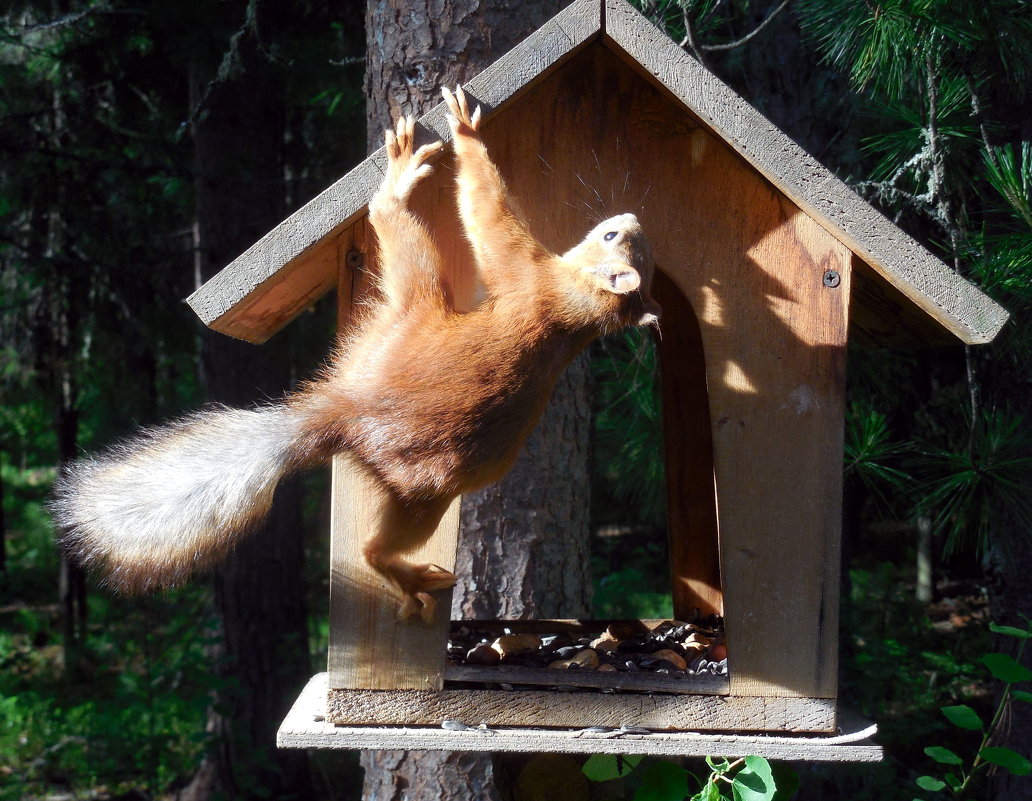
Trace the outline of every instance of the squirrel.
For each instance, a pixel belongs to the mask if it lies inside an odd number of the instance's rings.
[[[414,119],[403,117],[385,133],[387,171],[368,207],[368,218],[377,235],[381,268],[377,296],[354,334],[339,344],[319,376],[279,402],[252,409],[212,407],[144,433],[97,456],[76,462],[59,477],[52,508],[61,544],[79,563],[97,567],[114,588],[131,593],[172,586],[223,558],[269,510],[276,485],[287,474],[328,461],[335,453],[350,452],[383,492],[383,513],[362,549],[367,562],[401,591],[400,618],[434,616],[433,590],[451,588],[457,577],[436,565],[410,563],[404,556],[428,540],[451,501],[458,495],[500,479],[506,473],[541,414],[565,365],[596,337],[631,325],[658,325],[659,308],[648,292],[654,268],[649,245],[634,214],[617,215],[592,229],[583,241],[562,255],[553,254],[533,236],[480,137],[480,106],[471,115],[465,93],[443,89],[457,164],[456,190],[459,215],[487,296],[473,311],[456,311],[442,282],[440,255],[427,228],[408,206],[411,190],[433,170],[429,161],[444,148],[441,140],[414,150]]]

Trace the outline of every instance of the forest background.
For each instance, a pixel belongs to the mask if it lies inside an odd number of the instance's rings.
[[[220,785],[223,797],[359,798],[360,771],[355,754],[314,754],[285,761],[271,751],[283,699],[258,703],[244,671],[221,668],[254,630],[225,610],[256,605],[226,577],[143,599],[115,597],[60,560],[44,504],[62,463],[213,399],[241,403],[276,396],[317,367],[333,338],[333,299],[322,301],[268,346],[236,348],[207,333],[180,301],[211,273],[360,160],[367,152],[364,7],[354,2],[50,2],[10,2],[0,21],[0,705],[0,798],[202,798],[212,783],[198,778],[236,735],[231,721],[265,721],[236,748],[233,780]],[[966,703],[989,720],[1000,691],[980,658],[996,647],[1014,651],[1016,639],[993,644],[988,621],[1024,628],[1032,607],[1032,437],[1026,415],[1032,390],[1032,342],[1027,313],[1032,290],[1032,6],[1019,0],[795,0],[761,4],[732,0],[648,0],[639,7],[769,118],[940,257],[1007,307],[1014,317],[993,346],[909,352],[851,351],[847,430],[842,695],[845,704],[878,721],[888,758],[880,766],[802,766],[798,798],[933,798],[913,782],[936,766],[925,748],[945,746],[966,757],[977,750],[982,732],[955,728],[939,708]],[[624,336],[602,342],[591,351],[593,616],[668,615],[655,363],[647,341]],[[315,473],[287,489],[299,511],[297,549],[274,560],[295,570],[298,598],[282,628],[281,696],[289,699],[324,659],[327,633],[326,478]],[[1003,770],[979,772],[970,797],[1031,798],[1029,780]],[[1030,756],[1032,705],[1018,698],[1003,721],[998,741]],[[227,92],[253,80],[246,104]],[[772,639],[791,648],[791,620]],[[205,247],[211,241],[237,242],[236,250]],[[219,196],[230,183],[247,191]]]

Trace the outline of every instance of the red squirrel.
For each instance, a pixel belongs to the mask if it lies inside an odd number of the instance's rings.
[[[487,297],[471,312],[456,311],[441,284],[441,257],[429,232],[407,204],[414,186],[431,172],[430,160],[444,147],[440,141],[414,149],[414,119],[402,118],[385,136],[388,165],[382,184],[369,205],[369,220],[377,234],[381,271],[377,295],[355,333],[340,344],[320,376],[279,403],[248,410],[214,407],[145,433],[99,456],[78,461],[59,480],[52,509],[64,547],[84,564],[97,566],[111,585],[128,592],[169,586],[218,561],[267,513],[278,481],[286,474],[327,461],[335,453],[349,451],[383,490],[384,504],[376,530],[370,531],[363,554],[370,565],[396,585],[402,595],[401,617],[434,615],[432,591],[453,586],[455,575],[433,565],[411,563],[404,556],[428,540],[453,498],[502,477],[542,413],[563,368],[594,338],[629,325],[658,325],[659,306],[648,295],[653,269],[650,247],[634,214],[624,214],[604,221],[563,256],[548,251],[530,232],[480,137],[480,107],[471,114],[461,87],[453,93],[444,89],[457,164],[457,207]]]

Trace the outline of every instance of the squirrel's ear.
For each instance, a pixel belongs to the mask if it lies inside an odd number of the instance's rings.
[[[626,294],[638,289],[641,284],[640,274],[633,268],[626,264],[607,263],[588,271],[590,275],[599,288],[617,294]]]

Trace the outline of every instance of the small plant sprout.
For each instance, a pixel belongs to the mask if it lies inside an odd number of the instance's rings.
[[[625,755],[595,754],[586,761],[582,770],[591,781],[602,782],[624,778],[634,794],[627,797],[636,801],[720,801],[727,798],[736,801],[773,801],[790,796],[798,782],[794,773],[787,769],[779,771],[776,783],[773,768],[764,757],[750,756],[734,759],[706,757],[706,763],[711,772],[704,781],[676,763],[660,760],[644,760],[641,756]],[[699,788],[693,793],[689,788],[689,776]]]
[[[1015,775],[1024,776],[1032,774],[1032,764],[1027,757],[1008,747],[993,745],[1010,706],[1013,702],[1032,703],[1032,692],[1014,688],[1015,684],[1032,681],[1032,672],[1019,661],[1032,635],[1032,619],[1026,618],[1026,629],[990,624],[990,630],[996,634],[1016,638],[1019,642],[1016,658],[999,652],[986,653],[981,660],[993,677],[1005,685],[990,722],[986,724],[974,709],[964,704],[941,707],[943,714],[953,725],[963,730],[981,731],[982,738],[975,755],[970,761],[951,750],[941,746],[931,746],[924,749],[925,753],[942,767],[943,775],[921,775],[916,781],[921,789],[938,794],[946,792],[956,799],[965,798],[973,780],[984,771],[993,766],[1004,769]]]

